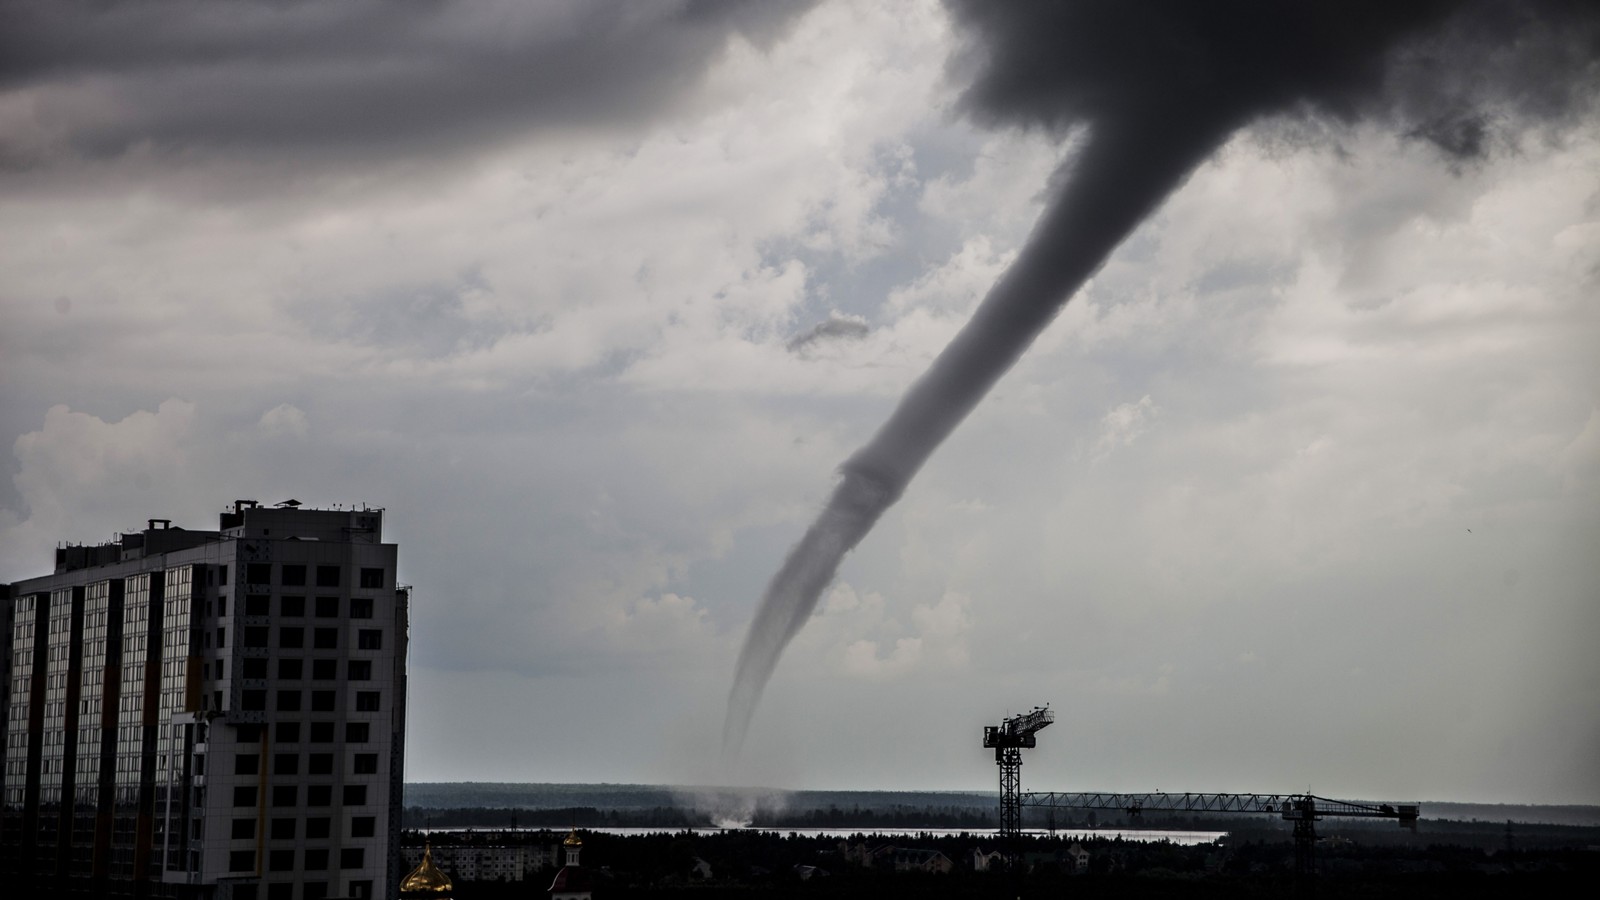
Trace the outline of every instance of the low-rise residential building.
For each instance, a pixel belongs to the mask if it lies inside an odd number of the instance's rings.
[[[941,874],[948,874],[954,867],[953,862],[940,851],[900,847],[889,845],[873,851],[871,865],[875,868],[886,868],[898,872],[923,872]]]
[[[973,867],[974,871],[982,872],[1003,869],[1005,858],[1003,854],[996,850],[985,853],[981,848],[973,848]]]
[[[1080,874],[1088,872],[1090,861],[1090,853],[1078,843],[1074,842],[1066,851],[1066,858],[1073,871]]]
[[[501,836],[498,840],[493,836],[464,841],[454,840],[450,834],[439,834],[431,846],[432,864],[447,873],[455,883],[486,881],[525,881],[538,875],[547,868],[554,868],[560,861],[559,847],[553,843],[542,844],[510,841]],[[404,847],[402,853],[406,866],[421,865],[426,847]]]

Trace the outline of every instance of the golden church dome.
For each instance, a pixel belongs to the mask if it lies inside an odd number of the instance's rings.
[[[452,883],[449,877],[434,865],[431,856],[431,845],[427,845],[421,863],[408,875],[402,881],[400,887],[402,895],[435,895],[448,894],[452,889]]]
[[[569,834],[563,841],[563,847],[581,848],[583,842],[574,829]]]

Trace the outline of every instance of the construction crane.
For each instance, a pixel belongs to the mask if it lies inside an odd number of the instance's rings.
[[[1296,866],[1299,873],[1308,875],[1314,873],[1315,821],[1327,817],[1394,819],[1400,827],[1415,831],[1420,813],[1420,804],[1370,803],[1330,799],[1308,794],[1170,794],[1161,792],[1144,794],[1036,792],[1022,795],[1021,805],[1050,809],[1099,810],[1119,810],[1136,819],[1144,812],[1174,812],[1278,815],[1293,822]]]
[[[1021,833],[1022,806],[1056,810],[1116,810],[1138,819],[1143,812],[1172,812],[1278,815],[1293,823],[1296,869],[1305,876],[1314,873],[1315,821],[1327,817],[1394,819],[1400,826],[1415,831],[1420,812],[1420,804],[1373,803],[1328,799],[1307,793],[1296,794],[1104,793],[1039,792],[1022,794],[1020,790],[1021,750],[1037,747],[1037,733],[1055,720],[1047,705],[1002,720],[1001,725],[984,727],[983,747],[993,748],[1000,771],[1000,839],[1012,847]]]
[[[1037,747],[1036,733],[1054,722],[1054,715],[1047,705],[1005,719],[997,726],[984,727],[983,747],[995,749],[995,757],[1000,773],[1000,835],[1003,841],[1014,841],[1021,832],[1021,798],[1020,787],[1021,749]]]

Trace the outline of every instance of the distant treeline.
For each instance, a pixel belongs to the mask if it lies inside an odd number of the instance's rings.
[[[470,782],[418,783],[405,785],[405,805],[436,809],[486,808],[527,809],[558,809],[577,808],[649,810],[660,807],[704,810],[742,808],[781,810],[797,813],[828,809],[882,811],[903,808],[958,808],[980,810],[992,815],[998,802],[994,791],[788,791],[772,789],[675,786],[640,784],[586,784]],[[1600,826],[1600,806],[1514,805],[1466,804],[1423,800],[1423,820],[1451,820]],[[1094,820],[1104,827],[1120,827],[1129,823],[1123,814],[1102,811],[1095,820],[1085,813],[1059,814],[1058,824],[1085,824]],[[1144,827],[1155,827],[1153,815],[1146,813]],[[1039,828],[1046,823],[1041,815]]]
[[[919,807],[966,806],[991,809],[998,803],[995,792],[922,791],[918,792],[873,791],[789,791],[772,789],[614,784],[495,783],[465,782],[461,783],[408,783],[405,787],[405,805],[427,808],[497,807],[535,809],[591,806],[600,809],[647,809],[655,807],[676,807],[706,809],[762,808],[769,809],[890,809],[903,806]]]
[[[500,807],[425,808],[409,806],[404,809],[402,824],[407,829],[434,828],[549,828],[553,829],[643,827],[670,831],[712,825],[710,816],[676,807],[661,806],[644,809],[599,809],[591,806],[532,809],[511,809]]]
[[[819,809],[769,811],[757,809],[751,824],[755,828],[807,828],[877,830],[928,829],[993,829],[998,827],[994,811],[964,806],[908,806],[900,805],[884,809],[866,809],[856,806],[846,809],[835,806]]]
[[[481,807],[427,808],[412,806],[404,810],[403,826],[407,828],[569,828],[639,827],[669,830],[713,826],[716,816],[708,811],[672,806],[660,806],[643,809],[605,809],[589,806],[527,809]],[[923,807],[901,806],[885,809],[842,808],[835,806],[824,809],[794,810],[755,810],[749,827],[770,829],[793,828],[856,829],[864,831],[918,829],[992,829],[997,827],[994,814],[969,807]]]
[[[984,833],[998,827],[995,796],[968,792],[767,791],[756,789],[674,788],[648,785],[464,784],[407,784],[404,823],[406,828],[646,828],[667,831],[706,827],[745,818],[753,828],[882,831],[962,828]],[[1331,818],[1318,823],[1319,836],[1348,836],[1370,846],[1404,846],[1420,841],[1443,841],[1485,849],[1586,846],[1600,843],[1600,828],[1584,826],[1586,820],[1600,821],[1593,807],[1501,807],[1424,803],[1417,833],[1398,828],[1393,821]],[[1025,808],[1023,826],[1081,835],[1124,829],[1223,831],[1243,839],[1278,840],[1287,836],[1291,826],[1276,815],[1243,816],[1147,811],[1137,819],[1119,811],[1086,811]],[[1565,820],[1562,824],[1530,824],[1518,817]],[[1506,819],[1516,819],[1507,835]]]
[[[598,808],[638,808],[681,806],[682,794],[662,786],[627,784],[573,784],[465,782],[461,783],[408,783],[405,787],[405,805],[429,808],[505,807],[510,808],[563,808],[592,806]]]

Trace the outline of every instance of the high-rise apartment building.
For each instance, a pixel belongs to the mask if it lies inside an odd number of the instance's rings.
[[[146,530],[100,546],[61,546],[53,573],[0,587],[5,626],[3,815],[0,819],[0,883],[40,896],[226,898],[261,900],[391,897],[399,881],[406,686],[408,591],[396,582],[396,545],[382,543],[382,511],[267,508],[242,500],[223,514],[218,531],[190,531],[153,519]]]

